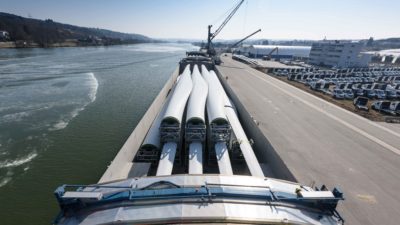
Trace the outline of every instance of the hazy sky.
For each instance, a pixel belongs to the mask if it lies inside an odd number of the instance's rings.
[[[400,1],[396,0],[246,0],[233,18],[217,38],[226,39],[240,38],[260,28],[263,30],[254,38],[283,39],[322,39],[326,37],[330,39],[365,39],[371,36],[375,38],[400,37]],[[0,11],[17,14],[22,16],[43,19],[49,18],[59,22],[83,26],[103,28],[117,31],[142,34],[155,38],[187,38],[206,39],[207,24],[214,24],[215,29],[224,20],[222,16],[239,1],[235,0],[98,0],[0,0]]]

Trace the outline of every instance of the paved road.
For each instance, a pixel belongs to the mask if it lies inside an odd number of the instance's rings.
[[[365,119],[274,78],[249,67],[228,57],[221,57],[224,63],[217,68],[224,76],[228,76],[228,82],[239,99],[253,117],[260,122],[260,128],[299,182],[310,185],[313,180],[319,185],[326,184],[330,187],[337,186],[341,188],[345,194],[346,200],[340,204],[339,210],[346,219],[346,224],[357,225],[400,225],[400,133],[398,127],[386,126]]]

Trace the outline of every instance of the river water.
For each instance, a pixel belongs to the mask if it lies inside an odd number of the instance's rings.
[[[178,44],[140,44],[134,45],[103,47],[34,49],[0,49],[0,224],[10,225],[15,224],[50,224],[59,210],[53,192],[60,184],[85,184],[96,183],[129,135],[172,73],[176,68],[180,59],[184,56],[186,51],[195,49],[192,45]]]

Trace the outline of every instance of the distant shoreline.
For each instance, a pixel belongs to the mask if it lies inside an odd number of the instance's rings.
[[[107,46],[112,45],[146,43],[158,42],[146,36],[138,34],[117,32],[109,30],[97,28],[90,28],[77,26],[56,22],[50,19],[43,20],[28,18],[26,18],[12,14],[0,12],[0,48],[42,48],[65,47]]]
[[[34,42],[26,41],[19,41],[17,42],[13,41],[10,41],[6,42],[0,42],[0,49],[13,49],[34,48],[50,48],[71,47],[93,47],[104,46],[125,45],[133,44],[154,43],[164,43],[162,42],[135,42],[129,43],[131,42],[121,43],[109,43],[105,44],[103,43],[99,44],[93,43],[88,43],[73,41],[67,41],[48,44],[45,46],[40,45]]]

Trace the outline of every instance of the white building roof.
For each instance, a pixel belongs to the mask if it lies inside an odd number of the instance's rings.
[[[307,50],[311,50],[311,46],[292,46],[276,45],[252,45],[251,47],[255,48],[264,49],[271,49],[271,50],[277,47],[278,47],[279,50],[283,49],[292,50],[300,50],[298,49]]]
[[[273,55],[285,55],[301,57],[309,57],[309,55],[311,50],[311,46],[293,46],[273,45],[250,45],[252,46],[243,47],[239,49],[241,51],[246,53],[262,55],[268,55],[273,49],[278,48],[278,51],[273,52],[272,56]]]

